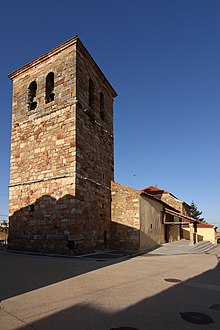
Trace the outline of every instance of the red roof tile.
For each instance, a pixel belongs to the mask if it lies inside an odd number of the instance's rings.
[[[213,228],[216,226],[206,223],[202,222],[198,224],[197,223],[197,227],[202,228]]]
[[[202,222],[198,223],[197,222],[197,227],[200,228],[213,228],[217,226],[214,226],[214,225]],[[189,225],[183,225],[183,227],[187,227]],[[186,222],[188,222],[187,219]]]
[[[157,187],[153,186],[150,186],[146,188],[142,190],[142,191],[152,195],[163,194],[167,194],[170,192],[161,189]]]

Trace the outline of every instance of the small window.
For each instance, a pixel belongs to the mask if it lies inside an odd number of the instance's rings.
[[[100,96],[100,116],[102,120],[105,120],[105,104],[104,95],[101,91]]]
[[[94,107],[94,84],[92,80],[93,79],[89,79],[89,106],[92,110]]]
[[[51,72],[47,75],[46,80],[46,103],[48,103],[52,101],[54,101],[55,96],[54,89],[54,74],[55,73]]]
[[[37,89],[37,85],[36,81],[32,81],[34,82],[31,82],[28,88],[28,106],[29,110],[34,110],[37,106],[36,93]]]

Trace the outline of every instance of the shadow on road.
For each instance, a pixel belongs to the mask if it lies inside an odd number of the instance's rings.
[[[115,258],[103,259],[97,258],[97,260],[93,258],[85,258],[79,259],[75,258],[47,257],[20,254],[6,253],[2,252],[0,255],[0,263],[1,267],[0,278],[0,301],[40,288],[89,272],[96,270],[121,261],[119,257],[115,256]]]
[[[167,289],[161,293],[138,302],[137,303],[122,310],[114,311],[110,312],[105,306],[100,306],[93,304],[82,304],[74,305],[70,308],[57,312],[50,316],[39,320],[28,325],[20,327],[19,330],[37,329],[38,330],[42,329],[88,330],[127,329],[127,327],[143,330],[149,329],[153,330],[161,329],[165,330],[178,329],[219,329],[220,315],[220,304],[220,287],[219,282],[220,274],[220,267],[218,263],[216,268],[184,282],[177,284],[174,282],[167,282]],[[219,292],[218,298],[213,294]],[[164,281],[163,277],[160,281]],[[115,296],[116,301],[118,296]]]

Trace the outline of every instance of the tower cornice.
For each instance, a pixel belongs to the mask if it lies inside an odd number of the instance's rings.
[[[34,60],[30,62],[18,69],[9,74],[8,77],[12,80],[18,76],[22,74],[26,71],[35,66],[43,62],[53,56],[57,54],[67,48],[73,45],[79,40],[78,36],[77,36],[72,37],[72,38],[56,47],[42,55]]]

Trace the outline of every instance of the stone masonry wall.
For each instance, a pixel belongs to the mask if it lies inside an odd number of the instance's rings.
[[[139,201],[140,195],[139,191],[123,186],[112,181],[112,212],[111,235],[111,243],[113,247],[118,249],[134,251],[139,250],[140,246],[140,218]]]
[[[68,247],[70,234],[74,234],[73,227],[75,223],[75,181],[76,159],[76,125],[75,121],[76,105],[76,44],[72,46],[36,62],[35,65],[28,65],[25,70],[17,73],[13,78],[13,102],[10,171],[10,193],[9,202],[10,224],[9,248],[16,249],[37,250],[70,253]],[[54,72],[54,86],[55,96],[54,100],[46,104],[45,99],[46,76],[49,72]],[[37,107],[33,110],[28,110],[28,87],[32,81],[36,81],[37,85],[36,97]]]
[[[160,200],[166,203],[177,210],[181,212],[182,208],[182,201],[181,201],[170,194],[169,193],[167,194],[158,195],[154,196],[156,197],[160,196],[159,197]]]
[[[182,213],[187,216],[191,216],[191,209],[190,205],[186,204],[188,203],[183,202],[182,205]]]
[[[166,203],[177,210],[181,213],[187,216],[190,216],[190,206],[186,203],[173,196],[169,193],[165,193],[163,194],[153,195],[157,198]]]
[[[82,212],[77,217],[76,221],[80,223],[84,229],[84,238],[81,243],[86,251],[92,252],[109,247],[110,224],[111,218],[111,181],[114,177],[114,161],[113,138],[113,99],[115,93],[94,62],[89,59],[85,50],[78,44],[77,53],[77,111],[76,115],[77,141],[77,166],[76,185],[77,207]],[[89,79],[92,79],[94,87],[93,100],[93,106],[89,106]],[[104,94],[104,118],[101,117],[100,108],[100,93]]]
[[[13,103],[11,149],[10,196],[10,225],[9,248],[72,254],[86,253],[105,248],[109,243],[111,211],[110,204],[110,183],[114,176],[113,137],[113,97],[117,95],[107,80],[77,37],[58,47],[16,71],[9,76],[13,81]],[[54,75],[54,88],[55,98],[50,102],[46,102],[46,77],[52,71]],[[37,83],[36,100],[38,106],[33,110],[28,109],[28,88],[33,81]],[[92,108],[89,103],[89,79],[93,79],[94,87],[94,103]],[[100,92],[104,98],[104,115],[100,113]]]

